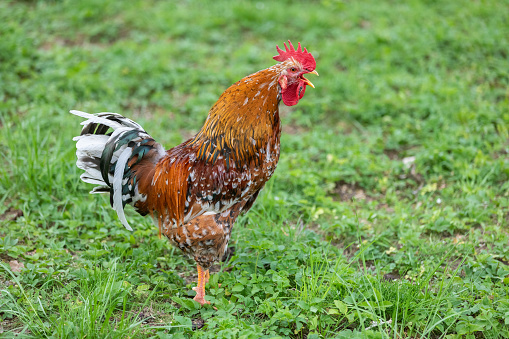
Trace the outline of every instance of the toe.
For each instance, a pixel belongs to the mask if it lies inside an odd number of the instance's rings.
[[[201,305],[203,306],[205,304],[210,304],[210,301],[205,300],[203,297],[200,298],[197,296],[193,299]]]

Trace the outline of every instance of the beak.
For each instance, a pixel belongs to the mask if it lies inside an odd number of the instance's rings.
[[[315,88],[315,86],[307,79],[303,76],[301,76],[301,77],[305,83],[313,88]],[[319,76],[318,72],[316,70],[312,70],[314,71],[308,73],[313,74],[314,74],[318,76]]]

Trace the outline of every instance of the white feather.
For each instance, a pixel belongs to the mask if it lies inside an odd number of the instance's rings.
[[[104,149],[104,145],[91,145],[90,148],[78,148],[76,152],[77,158],[79,161],[83,161],[87,159],[88,157],[88,160],[93,159],[100,159],[102,155],[102,153]]]
[[[105,184],[103,180],[102,179],[98,179],[95,177],[91,176],[87,173],[83,173],[80,177],[81,180],[88,183],[100,185],[104,185]]]
[[[88,135],[85,135],[74,138],[80,138],[74,141],[77,141],[76,146],[77,149],[88,149],[92,148],[100,150],[100,148],[104,149],[104,147],[107,142],[109,138],[109,136],[105,135],[98,135],[92,134]]]
[[[96,116],[101,117],[105,116],[112,117],[112,116],[122,121],[122,126],[125,126],[130,127],[134,129],[139,129],[143,131],[144,129],[138,123],[117,113],[107,112],[100,112],[102,113],[97,113],[93,115]]]
[[[88,113],[75,110],[71,110],[70,113],[87,119],[80,124],[85,125],[87,125],[91,123],[99,123],[115,129],[122,127],[122,125],[116,122],[103,118]]]
[[[134,196],[132,197],[133,201],[133,205],[137,202],[139,201],[144,202],[146,201],[147,197],[146,195],[140,194],[138,187],[138,184],[136,184],[134,188]]]
[[[97,180],[99,185],[105,185],[105,183],[103,179],[102,174],[97,168],[93,167],[90,166],[89,163],[83,162],[78,160],[76,163],[77,167],[81,169],[87,171],[82,175],[86,175],[84,176],[93,180]],[[113,174],[108,173],[108,178],[109,182],[112,182],[114,178]],[[83,181],[92,183],[89,181],[84,180],[83,177],[80,177]]]
[[[130,231],[134,230],[130,226],[126,219],[123,208],[122,203],[122,181],[124,173],[125,166],[128,160],[132,153],[132,148],[126,148],[119,157],[116,165],[115,170],[113,182],[113,207],[116,211],[121,223]]]
[[[94,187],[92,191],[88,192],[91,194],[99,194],[110,193],[109,188],[110,187],[103,185],[105,186],[98,186]],[[104,191],[99,191],[99,190],[103,190]]]
[[[75,110],[71,110],[70,113],[87,119],[89,119],[81,123],[82,125],[86,125],[90,123],[100,123],[115,129],[122,126],[143,130],[142,126],[132,120],[125,117],[117,113],[107,112],[103,112],[94,114],[90,114],[85,112]],[[103,118],[103,116],[114,117],[122,121],[122,125],[116,122],[108,119]]]
[[[122,127],[115,129],[115,131],[111,134],[110,138],[114,138],[118,136],[119,134],[134,130],[133,129],[133,128],[125,126],[122,126]]]

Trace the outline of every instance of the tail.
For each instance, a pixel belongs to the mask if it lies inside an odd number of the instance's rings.
[[[109,112],[90,114],[72,109],[69,113],[88,119],[81,123],[83,127],[81,134],[73,139],[77,144],[77,167],[85,171],[80,178],[85,182],[97,185],[90,193],[110,193],[110,201],[112,206],[116,211],[121,222],[128,230],[133,231],[125,217],[124,208],[127,203],[134,206],[139,201],[143,202],[147,197],[139,192],[138,187],[140,179],[147,180],[146,176],[153,176],[154,165],[166,154],[163,146],[155,141],[139,124],[118,114]],[[146,211],[138,211],[142,214],[146,214]]]

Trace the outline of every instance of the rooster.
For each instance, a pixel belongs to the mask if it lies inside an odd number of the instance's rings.
[[[81,135],[74,138],[77,149],[77,167],[85,171],[80,178],[85,182],[97,185],[90,193],[109,193],[111,203],[121,222],[128,230],[132,230],[124,214],[125,204],[132,205],[139,214],[152,216],[159,229],[159,236],[164,235],[170,242],[196,261],[198,274],[195,301],[202,305],[211,303],[205,299],[205,286],[209,278],[209,267],[221,258],[226,251],[233,225],[239,214],[247,212],[252,206],[260,191],[273,174],[279,159],[281,127],[278,106],[281,100],[288,106],[296,105],[304,95],[307,86],[315,87],[304,75],[308,73],[319,74],[315,71],[316,63],[314,57],[299,44],[296,50],[289,40],[284,51],[277,46],[278,55],[272,58],[280,63],[245,77],[227,89],[210,110],[203,126],[194,137],[166,151],[161,144],[157,143],[139,124],[116,113],[104,113],[90,114],[74,110],[69,112],[85,119]]]

